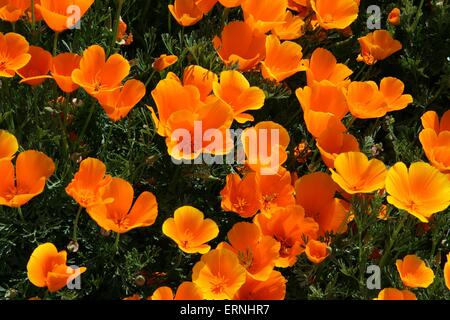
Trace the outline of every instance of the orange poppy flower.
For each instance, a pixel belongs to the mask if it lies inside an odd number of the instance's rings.
[[[18,21],[24,14],[26,10],[31,6],[31,0],[0,0],[0,19],[14,23]]]
[[[254,120],[253,116],[244,112],[251,110],[258,110],[263,107],[265,99],[264,91],[257,87],[251,87],[247,79],[238,71],[231,70],[229,71],[223,71],[220,75],[220,83],[216,81],[213,84],[213,89],[214,95],[233,109],[234,118],[238,123],[243,123]]]
[[[183,86],[179,79],[167,78],[158,83],[155,89],[151,93],[156,105],[158,112],[158,118],[152,108],[148,107],[152,114],[152,117],[159,135],[167,137],[168,136],[167,127],[169,118],[177,112],[180,111],[187,110],[191,112],[191,113],[199,109],[203,104],[200,99],[200,94],[198,88],[194,86]],[[178,103],[183,100],[183,103]]]
[[[269,35],[266,39],[266,55],[265,60],[261,62],[261,71],[264,78],[278,82],[280,82],[300,71],[307,71],[302,60],[303,55],[302,52],[302,47],[294,42],[288,41],[281,43],[277,37],[273,35]]]
[[[261,33],[266,33],[275,27],[284,23],[285,14],[287,9],[287,0],[280,0],[276,1],[268,0],[245,0],[241,6],[243,11],[245,22],[254,30]]]
[[[19,34],[15,33],[10,33],[4,34],[0,32],[0,77],[5,77],[9,78],[14,77],[17,71],[22,68],[30,62],[31,56],[28,52],[29,50],[29,45],[27,41],[24,37]]]
[[[421,143],[427,157],[431,164],[444,173],[450,173],[450,131],[444,131],[438,134],[432,129],[425,129],[419,133],[419,138]]]
[[[315,264],[319,264],[325,260],[329,255],[330,254],[330,250],[327,244],[313,239],[310,239],[307,243],[305,249],[305,253],[309,261],[310,261]]]
[[[433,214],[445,210],[450,204],[450,181],[446,175],[441,173],[435,168],[428,164],[423,162],[418,162],[411,164],[409,171],[404,163],[398,162],[388,171],[386,181],[387,201],[399,209],[405,210],[416,217],[423,222],[427,223]]]
[[[272,31],[273,34],[277,36],[281,40],[295,40],[303,36],[305,32],[306,26],[305,28],[305,23],[301,16],[292,14],[292,12],[288,10],[285,14],[284,19],[284,23],[280,25],[275,26]]]
[[[350,194],[365,193],[370,193],[384,188],[387,171],[383,162],[376,159],[369,160],[365,154],[360,152],[347,152],[339,155],[334,162],[335,169],[329,169],[332,173],[332,179],[343,189]]]
[[[70,93],[78,89],[80,85],[78,85],[73,82],[71,77],[73,70],[78,69],[80,65],[81,56],[73,53],[63,53],[53,57],[50,72],[51,75],[59,87],[63,92]]]
[[[218,78],[216,74],[209,70],[197,65],[192,65],[185,68],[183,75],[183,85],[186,86],[190,85],[194,86],[199,90],[200,94],[200,98],[203,102],[210,95],[213,89],[213,83],[217,82]]]
[[[156,58],[152,65],[152,66],[156,71],[160,72],[174,64],[178,61],[178,57],[176,55],[172,55],[162,54],[160,57]]]
[[[33,198],[43,192],[47,179],[55,172],[55,165],[51,158],[40,152],[32,150],[28,150],[19,154],[16,160],[16,169],[10,160],[6,159],[0,160],[0,174],[2,178],[0,182],[0,205],[16,208],[20,207],[27,203]]]
[[[106,60],[104,49],[97,45],[93,45],[84,51],[80,64],[80,69],[75,69],[72,73],[72,81],[82,87],[88,93],[94,97],[101,92],[108,91],[114,91],[121,87],[123,79],[128,76],[130,69],[130,64],[124,57],[119,54],[114,54]]]
[[[0,160],[11,160],[15,154],[18,150],[19,146],[16,137],[12,134],[7,131],[3,130],[0,130]]]
[[[255,173],[248,173],[241,179],[238,174],[229,174],[226,179],[226,184],[224,188],[220,193],[222,198],[221,205],[224,210],[237,213],[244,218],[249,218],[254,216],[258,211],[260,207],[260,202],[261,198],[258,192],[254,191],[258,189]]]
[[[357,2],[354,0],[342,0],[338,1],[332,0],[311,0],[311,6],[316,14],[317,20],[321,27],[325,29],[344,29],[351,25],[357,18],[359,9]]]
[[[168,287],[161,287],[155,290],[152,296],[147,300],[204,300],[201,292],[197,286],[194,283],[186,281],[181,284],[178,288],[176,293],[174,297],[172,289]]]
[[[347,93],[347,100],[350,111],[354,117],[361,119],[379,118],[385,116],[388,110],[388,106],[383,94],[380,92],[376,83],[372,81],[362,82],[358,82],[354,81],[349,85]]]
[[[244,130],[241,136],[241,140],[247,160],[246,163],[252,170],[257,171],[263,174],[274,175],[279,171],[279,167],[287,160],[287,155],[286,150],[290,142],[290,138],[286,129],[277,123],[270,121],[265,121],[258,123],[255,127],[251,127]]]
[[[34,46],[30,46],[28,52],[31,56],[31,58],[27,65],[17,71],[17,74],[23,79],[19,82],[28,84],[32,86],[37,86],[42,84],[46,79],[51,78],[48,74],[50,70],[52,63],[52,57],[51,53],[39,47]]]
[[[86,158],[80,164],[80,168],[69,185],[66,188],[66,193],[70,196],[82,207],[87,208],[93,205],[96,205],[102,202],[102,197],[106,186],[110,184],[112,179],[110,175],[106,175],[106,165],[101,161],[94,158]]]
[[[194,112],[188,109],[181,110],[173,113],[167,121],[167,125],[165,131],[167,135],[166,140],[169,155],[174,159],[178,161],[185,160],[192,160],[198,158],[200,154],[219,155],[224,155],[230,152],[233,147],[233,142],[229,128],[233,121],[233,113],[230,107],[219,100],[215,100],[201,107]]]
[[[373,300],[417,300],[417,299],[416,295],[412,292],[408,290],[400,290],[393,288],[385,288],[379,292],[378,297]]]
[[[259,281],[264,281],[269,278],[275,266],[275,261],[279,258],[280,244],[276,240],[269,236],[263,236],[258,226],[252,223],[245,222],[241,222],[235,224],[227,234],[229,242],[229,244],[224,242],[217,247],[218,249],[223,248],[230,250],[236,254],[241,264],[247,271],[249,276]]]
[[[429,111],[424,114],[421,118],[422,124],[425,130],[426,129],[432,129],[438,134],[444,131],[450,131],[450,109],[443,114],[443,115],[440,121],[438,116],[436,112],[434,111]]]
[[[391,35],[388,31],[384,30],[377,30],[371,33],[370,33],[365,36],[358,39],[361,47],[361,53],[356,60],[360,61],[364,61],[366,64],[371,65],[375,64],[378,61],[383,60],[393,54],[402,49],[402,44],[398,41],[393,39]]]
[[[246,270],[239,262],[238,258],[232,251],[225,249],[216,249],[204,254],[201,258],[201,260],[194,265],[192,275],[192,281],[199,287],[203,294],[204,299],[209,300],[227,300],[232,299],[246,280]]]
[[[151,226],[155,222],[158,212],[156,197],[151,192],[144,192],[140,194],[133,206],[134,190],[130,183],[120,178],[112,178],[111,182],[105,188],[103,195],[104,203],[87,207],[87,211],[93,220],[101,227],[107,231],[111,230],[117,233],[125,233],[136,228]]]
[[[27,264],[27,275],[30,282],[37,287],[47,287],[50,292],[55,292],[65,287],[67,284],[86,271],[86,267],[82,267],[75,269],[66,265],[67,259],[67,253],[65,250],[58,252],[56,247],[51,243],[46,243],[38,246],[33,252]]]
[[[281,166],[279,170],[276,174],[266,175],[256,171],[256,182],[259,188],[258,191],[260,195],[261,206],[260,208],[263,214],[270,216],[273,209],[277,207],[283,207],[295,204],[294,189],[291,183],[291,177],[289,172]]]
[[[401,16],[401,12],[399,8],[395,7],[397,8],[392,9],[388,16],[388,21],[391,25],[396,26],[400,25]]]
[[[40,0],[40,4],[35,5],[40,12],[44,20],[50,29],[56,32],[61,32],[67,29],[71,29],[78,24],[80,20],[91,6],[95,0],[60,0],[56,1],[52,0]],[[72,14],[74,10],[70,10],[71,6],[77,6],[77,15]]]
[[[300,177],[295,183],[295,187],[296,203],[300,205],[304,208],[306,216],[314,219],[319,224],[319,234],[324,236],[327,232],[342,233],[346,231],[347,227],[348,210],[345,205],[344,200],[335,198],[335,194],[338,190],[337,184],[332,180],[331,176],[323,172],[317,172]]]
[[[333,54],[329,51],[325,49],[321,48],[317,48],[313,53],[310,59],[308,68],[306,72],[308,86],[312,87],[315,81],[321,82],[319,81],[327,80],[336,85],[342,87],[347,87],[350,83],[349,76],[353,74],[353,71],[346,66],[345,64],[337,63],[337,61]]]
[[[332,128],[324,131],[316,141],[316,145],[320,152],[323,162],[330,168],[334,168],[334,162],[339,154],[353,151],[356,152],[360,151],[359,144],[357,140],[353,135],[346,133],[341,132],[337,132]]]
[[[259,281],[255,279],[248,276],[245,282],[234,296],[234,300],[283,300],[285,297],[287,280],[284,278],[280,272],[273,270],[268,279],[263,281]]]
[[[408,94],[403,94],[404,90],[404,85],[402,81],[396,78],[392,77],[386,77],[381,80],[380,85],[380,91],[383,95],[387,104],[388,111],[395,111],[404,109],[405,107],[413,102],[412,96]]]
[[[110,119],[114,121],[118,121],[126,117],[128,114],[135,106],[145,95],[146,90],[145,86],[141,81],[135,80],[129,80],[125,82],[123,87],[114,91],[108,92],[100,92],[97,96],[98,101],[103,108]]]
[[[173,5],[168,5],[169,10],[172,15],[179,24],[185,27],[194,25],[203,18],[203,13],[197,6],[195,0],[175,0]]]
[[[176,242],[181,250],[187,253],[199,253],[204,254],[210,251],[210,246],[205,244],[218,236],[219,230],[217,225],[212,219],[204,219],[204,214],[199,210],[190,206],[183,206],[174,211],[174,218],[169,218],[163,223],[162,230],[164,234]]]
[[[241,21],[233,21],[225,26],[220,37],[215,36],[213,40],[213,44],[219,56],[226,65],[229,66],[237,65],[238,69],[242,71],[248,71],[257,65],[265,56],[265,44],[266,36],[251,29],[249,25]]]
[[[256,215],[253,222],[258,225],[263,235],[272,237],[280,243],[280,257],[276,262],[276,266],[284,268],[294,265],[296,263],[298,254],[304,253],[305,239],[316,239],[318,234],[319,228],[318,224],[311,218],[305,216],[304,209],[298,205],[291,205],[284,207],[280,207],[273,210],[271,217],[261,214]]]
[[[450,290],[450,253],[448,254],[447,255],[447,260],[444,266],[444,277],[445,283],[448,289]]]
[[[424,261],[415,255],[407,255],[401,261],[400,259],[396,260],[396,266],[399,273],[402,281],[405,286],[412,288],[426,288],[433,283],[434,279],[434,274],[433,270],[426,265]]]

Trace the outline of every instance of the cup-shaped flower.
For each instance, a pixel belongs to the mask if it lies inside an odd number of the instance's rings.
[[[347,87],[350,83],[349,76],[353,74],[353,71],[344,64],[338,63],[336,59],[332,53],[326,49],[322,48],[317,48],[313,53],[310,59],[308,68],[306,72],[307,76],[307,80],[308,86],[312,87],[315,81],[321,82],[319,81],[327,80],[336,85],[343,87]]]
[[[28,53],[29,49],[29,45],[26,39],[22,35],[15,33],[10,33],[4,34],[0,32],[0,77],[5,77],[9,78],[14,77],[17,71],[26,65],[27,65],[31,58],[31,55]]]
[[[245,154],[247,159],[246,163],[254,172],[259,172],[265,175],[273,175],[278,173],[280,167],[287,159],[287,155],[286,150],[290,142],[290,138],[286,129],[277,123],[270,121],[264,121],[259,123],[252,127],[248,128],[244,130],[241,136],[241,140]]]
[[[245,22],[254,30],[261,33],[265,33],[269,31],[275,27],[284,24],[285,15],[287,8],[287,0],[280,0],[276,1],[266,0],[247,0],[242,3],[242,8],[244,15]]]
[[[213,220],[204,218],[204,214],[199,210],[190,206],[183,206],[174,211],[174,218],[169,218],[164,222],[162,227],[163,233],[177,243],[178,247],[183,251],[187,253],[199,253],[204,254],[210,251],[210,246],[206,243],[217,237],[219,230],[217,225]]]
[[[367,193],[371,193],[384,188],[387,171],[383,162],[376,159],[369,160],[365,154],[360,152],[347,152],[339,155],[334,162],[335,169],[329,169],[332,173],[332,179],[343,189],[350,194]]]
[[[248,173],[242,178],[237,174],[229,174],[226,179],[226,184],[224,188],[220,193],[222,198],[221,205],[224,210],[237,213],[244,218],[249,218],[254,216],[260,208],[261,204],[261,199],[260,194],[255,190],[258,190],[255,173]]]
[[[401,279],[404,285],[411,288],[426,288],[433,283],[434,279],[434,273],[432,269],[428,267],[422,259],[415,255],[408,255],[401,259],[396,260],[396,266],[399,273]]]
[[[12,134],[5,130],[0,130],[0,160],[11,160],[18,150],[19,146],[16,137]]]
[[[251,110],[258,110],[263,107],[265,99],[264,91],[258,87],[251,87],[247,79],[238,71],[231,70],[229,71],[223,71],[220,75],[220,82],[213,82],[213,91],[215,96],[230,106],[233,110],[234,118],[237,122],[242,123],[254,120],[253,116],[244,112]]]
[[[112,121],[118,121],[126,117],[129,113],[144,96],[146,91],[145,86],[141,81],[135,80],[134,79],[126,81],[123,87],[111,92],[105,91],[98,94],[96,98],[108,116]]]
[[[32,150],[28,150],[19,154],[16,159],[15,168],[11,160],[7,159],[0,160],[0,174],[2,178],[0,181],[0,205],[3,205],[15,208],[21,207],[27,203],[33,198],[42,193],[44,190],[47,179],[55,172],[55,166],[53,160],[44,154],[40,152]]]
[[[325,29],[344,29],[351,25],[357,18],[359,9],[357,2],[354,0],[341,0],[337,1],[333,0],[311,0],[311,6],[316,14],[317,20],[321,27]]]
[[[331,176],[323,172],[316,172],[310,174],[304,175],[295,182],[295,189],[296,203],[300,205],[304,208],[306,216],[314,219],[319,224],[319,234],[324,235],[332,232],[336,234],[345,232],[347,228],[348,212],[344,200],[335,198],[335,194],[338,189],[337,184],[332,180]]]
[[[387,112],[401,110],[405,108],[414,101],[413,100],[412,96],[408,94],[403,94],[404,90],[404,83],[400,80],[396,78],[392,77],[386,77],[381,80],[380,85],[380,91],[384,97],[387,104]]]
[[[67,259],[67,253],[65,250],[58,252],[57,248],[51,243],[45,243],[38,246],[32,253],[27,265],[27,272],[29,281],[34,285],[38,287],[46,287],[51,292],[55,292],[63,288],[71,281],[87,270],[83,267],[75,269],[66,265]]]
[[[427,157],[431,164],[444,173],[450,173],[450,131],[443,131],[438,134],[432,129],[425,129],[420,132],[419,137],[421,143]]]
[[[160,72],[173,65],[178,61],[178,57],[176,55],[172,55],[162,54],[161,56],[155,59],[152,65],[153,69],[154,69],[159,72]]]
[[[42,84],[46,79],[51,78],[48,74],[50,70],[52,63],[52,57],[51,53],[39,47],[34,46],[30,46],[28,52],[31,56],[31,58],[27,65],[17,71],[17,74],[23,79],[19,82],[28,84],[32,86],[37,86]]]
[[[17,22],[24,14],[31,4],[31,0],[2,0],[0,3],[0,19],[6,21],[13,23]]]
[[[384,30],[377,30],[371,33],[370,33],[365,36],[358,39],[361,47],[361,53],[356,60],[362,61],[369,65],[372,65],[379,61],[383,60],[402,49],[402,44],[397,40],[393,39],[391,35],[388,31]]]
[[[416,295],[412,292],[408,290],[401,290],[393,288],[386,288],[382,290],[381,290],[378,295],[374,300],[417,300],[417,299]]]
[[[261,63],[261,71],[264,78],[274,81],[280,82],[300,71],[307,71],[302,60],[303,55],[301,46],[294,42],[288,41],[281,42],[275,35],[269,35],[266,39],[266,57]]]
[[[72,72],[72,81],[86,90],[86,92],[95,97],[97,95],[101,92],[106,92],[114,91],[121,87],[123,79],[128,76],[130,69],[130,64],[124,57],[119,54],[114,54],[106,60],[105,52],[103,48],[97,45],[93,45],[84,51],[80,63],[80,67]]]
[[[320,152],[323,162],[330,168],[334,168],[334,162],[338,155],[342,153],[351,152],[356,152],[360,151],[359,144],[357,140],[353,135],[346,133],[340,132],[336,132],[332,127],[331,129],[327,129],[318,137],[316,141],[316,145]]]
[[[385,116],[388,110],[388,105],[383,95],[380,91],[376,83],[372,81],[362,82],[358,82],[354,81],[348,87],[347,96],[347,100],[350,111],[354,117],[361,119],[379,118]]]
[[[249,276],[248,275],[245,282],[234,296],[234,300],[282,300],[285,298],[286,290],[286,285],[287,281],[280,272],[273,270],[268,279],[263,281],[259,281]]]
[[[79,170],[75,175],[73,179],[66,188],[66,193],[72,197],[80,206],[87,208],[93,205],[96,205],[101,203],[103,199],[103,195],[106,186],[110,184],[112,177],[106,174],[106,165],[101,161],[94,158],[88,158],[81,161]]]
[[[136,228],[151,226],[155,222],[158,212],[158,206],[155,196],[150,192],[142,192],[133,205],[134,193],[132,185],[128,182],[119,178],[112,178],[111,182],[107,185],[103,194],[104,203],[88,207],[87,211],[93,220],[101,227],[107,231],[111,230],[117,233],[125,233]]]
[[[235,224],[227,234],[229,243],[222,242],[217,248],[224,248],[233,251],[237,256],[241,264],[247,271],[249,276],[260,281],[264,281],[269,278],[275,266],[276,261],[279,257],[280,243],[271,237],[262,235],[258,226],[252,223],[245,222],[241,222]]]
[[[179,24],[185,27],[194,25],[203,18],[203,13],[196,4],[196,0],[175,0],[173,5],[168,5],[169,10],[172,15]]]
[[[40,0],[40,4],[36,4],[35,6],[39,11],[49,28],[56,32],[61,32],[75,27],[80,21],[80,20],[85,14],[94,2],[94,0]]]
[[[395,7],[390,12],[388,16],[388,21],[391,25],[396,26],[400,25],[401,19],[401,12],[399,8]]]
[[[312,239],[307,242],[305,249],[305,253],[309,261],[310,261],[315,264],[319,264],[323,262],[329,255],[330,254],[330,250],[327,244],[313,239]]]
[[[304,209],[298,205],[291,205],[284,207],[279,207],[273,210],[271,217],[261,214],[256,215],[253,222],[258,225],[263,235],[270,236],[280,243],[280,257],[276,262],[276,266],[285,268],[294,265],[297,260],[297,256],[303,252],[306,244],[304,240],[316,239],[319,229],[318,224],[311,218],[305,216]]]
[[[62,53],[54,57],[53,56],[50,72],[51,75],[61,90],[66,93],[70,93],[78,89],[79,85],[75,84],[72,80],[71,74],[74,70],[79,68],[80,64],[81,58],[78,54],[70,53]]]
[[[257,65],[265,56],[265,42],[266,36],[251,29],[249,25],[241,21],[235,21],[226,25],[223,30],[220,38],[216,36],[213,40],[213,44],[218,54],[224,63],[228,66],[237,65],[239,70],[244,71],[248,71]]]
[[[387,201],[399,209],[405,210],[416,217],[421,221],[427,223],[433,214],[445,210],[450,204],[450,179],[444,174],[432,166],[424,162],[418,162],[411,164],[409,171],[404,163],[399,162],[389,169],[386,180]]]
[[[205,254],[201,258],[201,260],[194,265],[192,275],[192,281],[199,287],[203,294],[204,299],[209,300],[231,300],[245,282],[247,273],[245,269],[240,263],[238,257],[231,251],[223,248],[213,250]]]

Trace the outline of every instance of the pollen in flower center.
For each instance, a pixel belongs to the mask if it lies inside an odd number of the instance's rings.
[[[211,290],[214,294],[220,294],[224,292],[226,285],[227,282],[225,278],[219,274],[213,282],[210,282],[212,287]]]

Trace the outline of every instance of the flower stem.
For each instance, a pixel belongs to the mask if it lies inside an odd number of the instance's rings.
[[[25,223],[25,220],[22,212],[21,207],[18,207],[17,209],[21,222]]]
[[[95,108],[95,104],[92,100],[91,103],[91,108],[90,106],[89,114],[86,120],[78,138],[78,141],[81,142],[82,140],[93,115]]]
[[[110,52],[111,52],[115,45],[118,32],[121,14],[122,9],[124,1],[125,0],[118,0],[116,1],[117,5],[116,14],[113,27],[113,32],[111,44],[110,48]]]
[[[59,32],[55,32],[54,37],[53,48],[52,52],[53,56],[56,56],[57,49],[57,45],[59,36]]]
[[[119,250],[120,234],[121,233],[116,233],[115,244],[114,243],[115,252],[117,253]]]
[[[78,210],[74,221],[73,230],[72,240],[76,243],[77,242],[77,238],[78,224],[79,220],[83,207],[79,206],[79,208]]]

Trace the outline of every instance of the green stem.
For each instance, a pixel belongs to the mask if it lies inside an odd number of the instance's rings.
[[[90,109],[89,114],[86,120],[78,138],[78,141],[81,142],[82,140],[93,115],[95,108],[95,104],[92,100]]]
[[[420,19],[420,13],[424,3],[424,0],[421,0],[421,1],[417,10],[416,16],[411,29],[411,33],[413,33],[415,30],[417,26]]]
[[[57,49],[57,45],[59,36],[59,32],[55,32],[54,37],[53,48],[52,52],[53,56],[56,56]]]
[[[72,240],[76,243],[77,242],[77,238],[78,224],[83,207],[79,206],[79,208],[78,210],[74,221],[73,230]]]
[[[117,7],[116,14],[113,27],[113,32],[111,44],[109,53],[110,52],[114,49],[118,32],[121,14],[122,9],[124,1],[125,0],[117,0]]]
[[[390,256],[391,251],[394,244],[397,239],[398,235],[408,217],[408,214],[404,212],[399,213],[403,215],[402,216],[398,222],[398,224],[394,230],[393,234],[392,234],[386,247],[385,248],[383,255],[380,261],[380,269],[382,269],[385,265],[387,261]]]
[[[119,250],[120,234],[121,233],[116,233],[115,244],[114,243],[115,252],[117,253]]]
[[[145,86],[146,88],[152,79],[156,72],[156,69],[155,71],[154,69],[148,78],[145,83]]]
[[[17,209],[21,222],[25,223],[26,222],[23,215],[21,207],[18,207]]]

